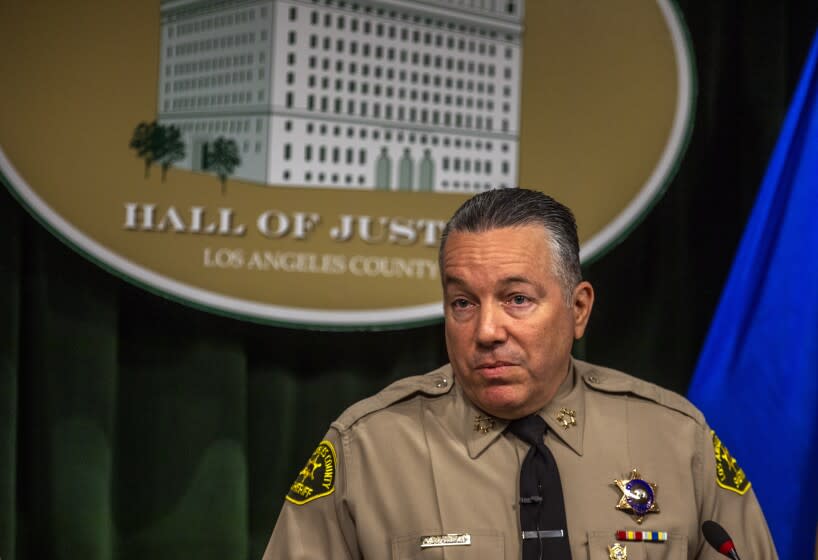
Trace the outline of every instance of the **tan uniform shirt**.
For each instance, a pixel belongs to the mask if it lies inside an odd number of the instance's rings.
[[[400,380],[376,395],[349,408],[331,427],[326,438],[290,490],[263,559],[340,559],[452,559],[517,560],[522,556],[518,511],[520,466],[529,446],[503,430],[508,422],[487,418],[467,400],[453,379],[449,365],[425,375]],[[627,548],[627,559],[723,559],[703,540],[700,527],[703,520],[713,519],[728,529],[741,556],[757,560],[777,558],[766,523],[751,488],[743,494],[719,486],[713,436],[699,411],[679,395],[616,371],[574,361],[571,373],[552,402],[540,412],[549,427],[544,440],[556,459],[564,492],[569,538],[574,560],[612,559],[610,548],[617,542]],[[613,480],[627,480],[635,468],[644,480],[657,485],[656,500],[659,511],[647,514],[640,526],[631,513],[615,509],[623,494]],[[618,530],[668,532],[666,543],[617,541]],[[468,535],[469,545],[420,547],[424,538],[439,546],[448,534]]]

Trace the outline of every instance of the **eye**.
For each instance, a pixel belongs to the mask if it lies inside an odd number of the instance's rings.
[[[529,298],[523,295],[518,294],[513,296],[509,299],[510,303],[514,305],[523,305],[529,302]]]
[[[463,298],[458,298],[452,301],[452,307],[456,309],[464,309],[470,306],[469,301]]]

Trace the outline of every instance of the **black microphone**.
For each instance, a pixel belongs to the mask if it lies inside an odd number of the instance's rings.
[[[708,520],[702,523],[702,533],[709,544],[720,553],[734,560],[740,560],[734,544],[731,538],[723,527],[719,524],[711,520]]]

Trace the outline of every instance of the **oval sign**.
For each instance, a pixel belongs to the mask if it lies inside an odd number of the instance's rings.
[[[80,3],[18,3],[8,6],[0,28],[8,46],[0,68],[8,80],[0,92],[0,172],[9,189],[46,227],[85,256],[133,283],[194,306],[248,320],[314,328],[385,328],[433,322],[442,316],[436,254],[439,234],[447,218],[468,196],[486,189],[522,186],[546,191],[575,210],[580,227],[583,261],[595,258],[625,234],[660,195],[682,155],[690,132],[694,99],[692,63],[684,25],[671,0],[627,0],[624,4],[509,0],[434,1],[386,0],[168,0],[122,4],[94,0]]]

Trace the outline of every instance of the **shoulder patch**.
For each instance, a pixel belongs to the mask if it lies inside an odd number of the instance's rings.
[[[417,394],[421,394],[432,397],[443,395],[450,392],[454,384],[452,371],[450,366],[446,365],[423,375],[408,377],[397,380],[378,393],[354,404],[342,413],[340,417],[332,423],[332,427],[342,432],[349,428],[359,420],[366,416],[409,398]]]
[[[322,440],[298,475],[296,479],[291,486],[286,496],[286,500],[297,505],[302,505],[319,498],[332,494],[335,488],[337,458],[335,450],[331,442],[327,440]]]
[[[711,430],[716,468],[716,481],[719,486],[723,488],[737,493],[743,495],[750,489],[751,485],[743,470],[737,463],[736,459],[730,455],[729,451],[722,443],[716,434],[715,431]]]

